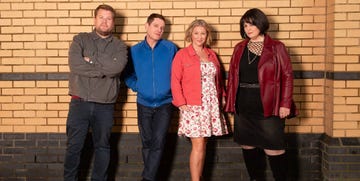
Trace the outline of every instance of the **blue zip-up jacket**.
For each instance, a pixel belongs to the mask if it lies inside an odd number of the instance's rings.
[[[129,53],[129,57],[130,59],[126,69],[125,76],[125,82],[127,86],[137,93],[137,102],[142,105],[150,107],[157,107],[167,103],[172,103],[171,85],[170,87],[171,75],[171,71],[172,61],[178,49],[175,44],[169,41],[161,39],[157,43],[153,49],[147,44],[146,39],[131,47]]]

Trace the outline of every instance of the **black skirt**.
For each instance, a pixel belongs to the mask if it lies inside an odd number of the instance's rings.
[[[285,119],[281,119],[277,116],[264,117],[263,112],[262,104],[260,96],[260,88],[242,88],[240,87],[237,94],[236,107],[236,112],[234,122],[234,140],[241,145],[245,145],[252,146],[264,149],[276,150],[280,150],[285,149],[285,135],[284,131],[285,125]]]

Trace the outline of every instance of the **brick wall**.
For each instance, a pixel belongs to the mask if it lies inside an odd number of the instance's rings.
[[[33,133],[29,134],[19,133],[0,133],[0,150],[3,154],[0,155],[0,181],[8,181],[12,180],[23,181],[62,181],[63,161],[65,150],[66,135],[59,133]],[[221,138],[213,138],[208,141],[207,148],[207,154],[205,162],[204,175],[205,180],[220,181],[241,181],[248,180],[248,176],[242,156],[241,148],[236,144],[229,135]],[[289,142],[288,149],[288,164],[289,172],[288,176],[289,180],[312,181],[322,180],[321,167],[321,160],[320,141],[321,135],[317,134],[305,134],[301,135],[291,134],[287,134],[287,141]],[[109,181],[137,181],[141,179],[141,173],[143,165],[141,154],[141,143],[139,134],[125,134],[113,133],[111,141],[112,153],[112,157],[109,169]],[[190,180],[188,157],[191,149],[189,140],[179,137],[175,134],[169,134],[163,159],[160,166],[159,181],[181,181]],[[91,170],[92,168],[91,163],[93,150],[91,144],[91,139],[88,139],[82,157],[80,167],[80,180],[90,180]],[[349,174],[341,173],[349,178],[359,178],[360,174],[354,169]],[[268,165],[266,174],[270,181],[272,176]],[[325,177],[330,178],[339,178],[334,174]],[[354,159],[359,159],[359,156],[353,156]],[[351,166],[354,168],[360,168],[358,163],[357,167]],[[333,149],[332,152],[342,149]],[[336,163],[341,164],[341,160]],[[352,149],[354,152],[359,150]]]
[[[287,121],[286,131],[293,133],[323,133],[337,137],[355,137],[360,135],[359,113],[360,63],[359,65],[360,40],[359,36],[360,32],[359,24],[360,2],[355,0],[266,0],[262,1],[252,0],[232,1],[228,0],[216,1],[148,1],[101,1],[110,5],[117,9],[116,28],[115,32],[129,47],[143,39],[145,34],[144,23],[149,13],[156,12],[165,15],[167,20],[166,38],[173,41],[181,48],[185,46],[184,31],[189,23],[196,18],[203,18],[212,25],[215,42],[212,47],[218,54],[226,70],[228,70],[230,58],[235,44],[241,40],[239,33],[239,19],[246,10],[253,7],[261,8],[268,16],[271,23],[269,34],[285,43],[291,55],[295,78],[294,96],[301,114],[298,118]],[[2,0],[0,4],[0,70],[1,74],[0,79],[0,132],[45,132],[64,133],[69,99],[67,95],[67,74],[69,70],[67,63],[67,52],[73,36],[79,32],[92,31],[92,10],[101,2],[91,1],[60,1],[31,0],[23,2]],[[115,132],[138,132],[136,117],[136,94],[123,88],[118,104]]]

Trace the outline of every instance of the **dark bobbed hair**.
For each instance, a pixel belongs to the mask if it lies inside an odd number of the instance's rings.
[[[192,39],[191,39],[194,28],[200,26],[205,28],[207,35],[205,44],[207,44],[204,46],[210,46],[212,42],[211,32],[211,28],[206,21],[205,21],[201,19],[196,19],[198,20],[195,20],[190,24],[185,33],[185,41],[190,42],[192,42]]]
[[[160,15],[162,14],[155,13],[153,13],[149,15],[147,19],[147,23],[150,25],[154,20],[156,18],[158,18],[164,21],[165,23],[165,19],[164,16]]]
[[[267,31],[269,28],[269,22],[266,15],[259,9],[257,8],[252,8],[245,12],[245,13],[240,20],[240,32],[243,39],[248,38],[246,35],[244,28],[244,24],[247,23],[249,23],[255,26],[260,30],[260,34],[264,35]]]
[[[100,9],[110,11],[112,14],[113,19],[115,19],[116,12],[115,11],[110,5],[104,4],[99,5],[95,10],[94,13],[95,18],[97,16],[98,12]]]

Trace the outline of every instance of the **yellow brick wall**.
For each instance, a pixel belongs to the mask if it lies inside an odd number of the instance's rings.
[[[360,72],[359,58],[360,46],[360,2],[356,0],[203,0],[196,1],[180,0],[173,1],[169,0],[113,0],[109,1],[73,0],[32,0],[22,1],[0,0],[0,73],[25,73],[43,74],[50,73],[67,73],[69,69],[67,63],[67,55],[69,46],[74,35],[80,32],[88,32],[92,30],[92,17],[93,9],[101,3],[112,5],[117,11],[118,15],[116,19],[116,34],[129,46],[133,45],[144,38],[144,24],[147,16],[153,12],[160,13],[166,16],[169,24],[164,37],[175,42],[180,48],[186,46],[184,40],[184,31],[192,20],[199,18],[204,19],[212,25],[215,42],[212,48],[216,50],[227,71],[234,45],[242,39],[239,33],[239,21],[243,13],[250,8],[257,7],[261,9],[267,14],[271,24],[269,33],[272,37],[283,41],[287,46],[292,59],[294,71],[303,72]],[[319,78],[295,78],[294,97],[301,113],[299,117],[287,121],[286,131],[298,133],[325,133],[332,136],[341,137],[360,136],[360,115],[359,111],[360,99],[360,80],[336,80],[323,77]],[[65,132],[65,127],[69,98],[67,91],[68,84],[66,80],[35,80],[25,78],[18,80],[0,80],[0,132]],[[129,132],[138,132],[136,113],[136,94],[124,88],[120,96],[116,109],[116,117],[114,131]]]

